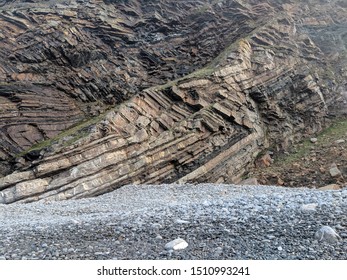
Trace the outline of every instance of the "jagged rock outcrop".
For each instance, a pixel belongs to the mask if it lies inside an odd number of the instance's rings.
[[[230,43],[253,29],[252,25],[258,18],[257,14],[247,15],[240,3],[231,1],[227,4],[229,16],[217,5],[211,7],[207,1],[82,1],[3,1],[0,13],[0,31],[1,52],[0,79],[1,83],[0,94],[1,99],[0,120],[4,124],[1,128],[1,137],[5,141],[0,146],[0,159],[7,161],[37,142],[51,138],[85,118],[102,113],[108,105],[119,104],[146,88],[167,82],[190,73],[200,68],[210,61]],[[66,122],[60,123],[63,115]],[[46,119],[41,114],[47,114]]]
[[[346,7],[338,1],[323,2],[269,1],[184,1],[161,0],[150,1],[62,1],[29,3],[16,1],[0,1],[0,58],[0,120],[0,172],[5,176],[0,179],[0,203],[27,202],[43,199],[68,199],[99,195],[129,183],[146,184],[165,182],[238,182],[259,153],[270,146],[276,151],[284,151],[305,135],[317,132],[324,126],[325,118],[346,87],[344,80],[346,56]],[[334,47],[324,49],[326,40],[323,35],[329,32],[336,43]]]

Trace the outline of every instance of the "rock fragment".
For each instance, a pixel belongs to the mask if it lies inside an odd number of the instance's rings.
[[[285,183],[282,179],[278,177],[277,184],[281,186],[283,186]]]
[[[263,156],[256,161],[256,166],[259,168],[263,168],[271,166],[271,165],[273,162],[274,161],[269,154],[267,154]]]
[[[311,143],[317,143],[318,139],[316,138],[312,138],[310,139]]]
[[[340,240],[341,238],[334,229],[328,226],[322,226],[315,234],[315,238],[319,241],[321,242],[334,243],[338,242],[339,238]]]
[[[341,188],[341,186],[337,184],[331,184],[327,185],[323,187],[318,188],[318,190],[323,190],[321,191],[328,190],[340,190]]]
[[[240,185],[259,185],[257,178],[250,178],[246,179],[240,182]]]
[[[307,212],[311,211],[315,211],[318,205],[317,203],[311,203],[309,204],[305,204],[301,206],[301,210],[303,211],[307,211]]]
[[[338,168],[336,164],[334,164],[336,163],[332,164],[330,169],[329,172],[332,178],[333,176],[333,178],[341,176],[341,172]]]
[[[178,238],[166,244],[165,247],[166,250],[182,250],[187,248],[188,246],[188,244],[184,239]]]
[[[327,170],[323,167],[320,167],[319,169],[320,173],[324,174],[326,171]]]
[[[189,221],[184,220],[180,219],[176,219],[178,220],[174,221],[178,224],[189,224]]]

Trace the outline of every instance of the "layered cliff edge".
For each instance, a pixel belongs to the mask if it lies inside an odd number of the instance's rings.
[[[347,7],[343,1],[240,1],[179,1],[165,0],[145,1],[135,0],[112,1],[0,1],[0,177],[0,203],[29,202],[40,200],[59,200],[100,195],[127,184],[190,183],[210,182],[227,183],[238,183],[260,153],[270,147],[279,153],[288,150],[293,143],[324,128],[328,115],[345,110],[346,89]]]

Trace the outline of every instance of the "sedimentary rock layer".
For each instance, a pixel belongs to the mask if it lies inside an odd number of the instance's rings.
[[[4,177],[0,178],[0,203],[27,202],[44,199],[65,199],[86,197],[105,193],[128,183],[139,184],[182,182],[238,182],[259,153],[270,146],[275,151],[284,151],[303,136],[320,130],[339,93],[345,88],[342,77],[345,70],[341,66],[345,49],[346,8],[338,2],[309,5],[292,1],[267,1],[158,1],[135,1],[86,1],[22,3],[15,1],[3,1],[0,16],[0,56],[3,61],[0,65],[0,131],[1,135],[0,156],[4,167],[9,162],[15,162],[16,173],[2,167]],[[312,35],[312,27],[324,34],[333,26],[337,26],[333,37],[340,42],[328,50],[321,48],[325,41],[319,35]]]

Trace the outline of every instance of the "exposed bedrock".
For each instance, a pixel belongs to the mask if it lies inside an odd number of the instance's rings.
[[[262,15],[250,12],[236,1],[231,1],[226,4],[227,12],[218,5],[212,5],[207,1],[95,1],[2,1],[0,13],[0,81],[4,88],[1,94],[0,112],[19,112],[13,117],[16,121],[21,112],[30,109],[9,101],[6,87],[12,89],[12,100],[19,94],[30,100],[30,94],[16,92],[15,87],[30,90],[31,85],[35,85],[39,92],[34,98],[40,99],[42,90],[52,104],[55,98],[60,99],[59,95],[70,104],[69,110],[75,110],[74,116],[82,112],[79,118],[69,118],[69,124],[76,124],[81,118],[96,115],[109,105],[119,104],[133,96],[141,90],[155,85],[162,84],[190,73],[201,68],[215,57],[230,43],[253,30],[257,20],[261,20],[264,15],[271,13],[271,9]],[[27,149],[29,143],[21,140],[2,151],[4,159],[8,159],[14,154]],[[32,126],[20,128],[25,134],[34,134],[33,139],[49,139],[51,135],[43,136],[40,131],[33,131]],[[56,133],[64,131],[57,126]],[[37,124],[34,118],[30,123]],[[8,106],[17,106],[16,110]]]
[[[0,175],[0,203],[25,202],[82,198],[106,193],[126,184],[142,184],[182,182],[198,183],[203,182],[238,183],[259,154],[269,147],[278,153],[288,150],[294,142],[319,131],[325,126],[326,117],[336,109],[336,100],[340,100],[346,91],[346,28],[346,8],[337,1],[310,4],[293,1],[218,1],[109,1],[62,1],[29,3],[16,1],[0,1],[0,80]],[[323,49],[324,41],[318,33],[324,34],[330,29],[336,41],[335,48]]]

